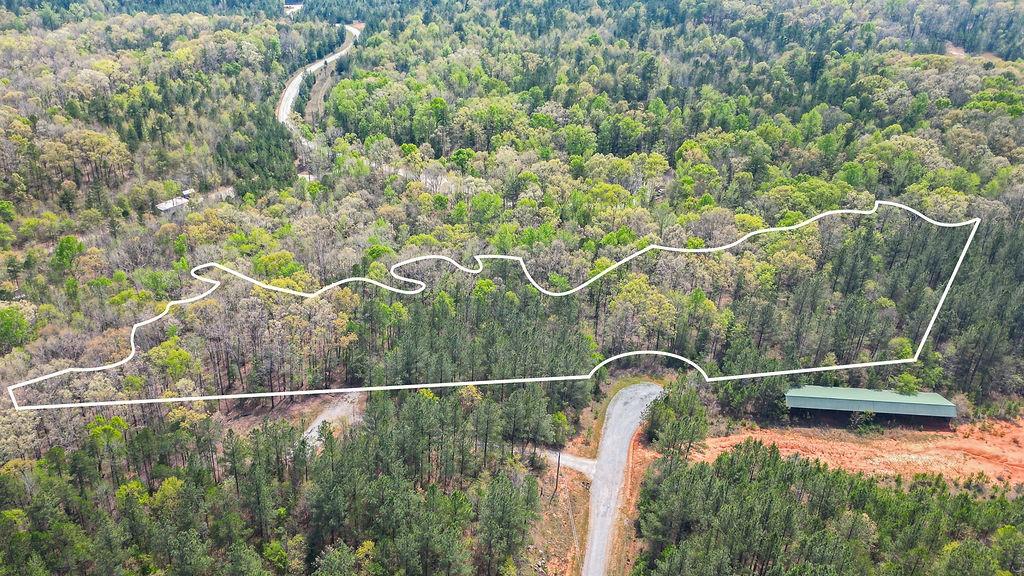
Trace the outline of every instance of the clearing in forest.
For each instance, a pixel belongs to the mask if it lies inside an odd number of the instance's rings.
[[[964,480],[983,473],[988,479],[1013,485],[1024,483],[1024,462],[1015,459],[1024,445],[1024,422],[989,421],[979,425],[964,425],[948,431],[918,431],[902,429],[888,429],[881,433],[864,436],[842,429],[801,427],[746,430],[725,436],[707,439],[707,448],[701,456],[702,460],[710,461],[747,439],[756,439],[767,445],[775,444],[783,455],[796,455],[821,461],[832,467],[873,475],[889,475],[909,478],[918,473],[941,474],[948,478]]]

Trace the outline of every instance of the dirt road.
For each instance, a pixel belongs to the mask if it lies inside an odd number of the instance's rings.
[[[583,474],[592,480],[595,474],[597,461],[593,459],[578,456],[566,453],[563,451],[560,458],[560,463],[561,467],[574,470]],[[558,453],[551,451],[547,451],[547,455],[552,464],[557,465],[558,461]]]
[[[344,419],[347,425],[356,424],[362,420],[363,407],[366,399],[366,393],[352,392],[334,396],[332,401],[328,407],[320,412],[307,428],[304,433],[305,438],[310,442],[314,442],[317,438],[320,425],[324,422],[334,423],[340,420]]]

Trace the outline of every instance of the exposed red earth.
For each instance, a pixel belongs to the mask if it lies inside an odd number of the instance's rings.
[[[748,438],[758,439],[766,444],[775,444],[783,455],[796,454],[821,461],[831,466],[872,475],[898,475],[909,478],[918,473],[939,473],[951,479],[963,479],[980,473],[997,482],[1005,481],[1012,485],[1024,482],[1024,422],[989,421],[978,425],[964,425],[949,431],[919,431],[892,429],[879,434],[861,436],[842,429],[799,427],[744,430],[727,436],[707,439],[707,448],[699,458],[708,461]]]

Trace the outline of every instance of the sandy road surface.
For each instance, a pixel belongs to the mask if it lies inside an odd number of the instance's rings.
[[[595,474],[597,461],[593,459],[568,454],[563,451],[561,455],[561,467],[574,470],[583,474],[588,478],[592,480]],[[551,451],[545,451],[552,465],[557,465],[558,460],[558,456],[557,452]]]

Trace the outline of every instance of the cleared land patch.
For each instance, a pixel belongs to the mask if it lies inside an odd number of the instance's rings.
[[[708,448],[700,455],[701,460],[710,461],[748,438],[777,446],[782,454],[821,460],[830,466],[872,475],[896,475],[908,478],[919,473],[937,473],[949,478],[962,480],[981,473],[996,481],[1005,481],[1013,485],[1024,482],[1024,421],[1010,422],[989,422],[979,425],[965,425],[951,431],[918,431],[891,429],[877,435],[861,436],[845,430],[801,427],[746,430],[721,437],[707,439]]]

